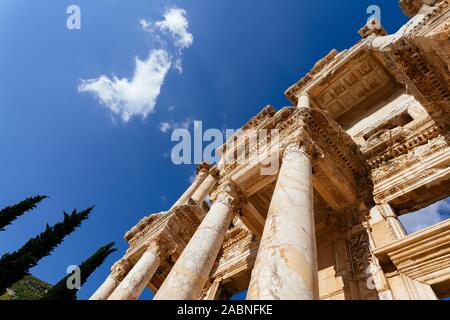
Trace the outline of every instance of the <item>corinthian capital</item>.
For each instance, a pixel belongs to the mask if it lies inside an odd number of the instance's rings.
[[[293,153],[297,152],[301,152],[307,155],[310,159],[317,158],[323,158],[323,153],[319,146],[314,142],[305,130],[301,130],[298,134],[296,134],[294,138],[287,141],[284,145],[284,149],[282,155],[283,159]]]
[[[210,171],[211,177],[212,175],[215,179],[219,180],[220,178],[220,171],[217,166],[215,166],[211,168]]]
[[[214,202],[219,202],[224,204],[228,206],[234,210],[238,210],[242,208],[245,203],[245,199],[241,192],[229,181],[226,181],[219,186],[211,195],[211,200]]]
[[[122,258],[113,265],[111,269],[111,275],[114,279],[118,281],[122,281],[131,269],[132,266],[130,262],[126,259]]]
[[[145,242],[146,251],[149,251],[160,257],[161,259],[174,253],[177,247],[175,242],[169,234],[163,233],[152,237]]]
[[[209,172],[211,168],[211,165],[206,161],[203,162],[197,166],[197,167],[196,171],[197,175],[201,173]]]

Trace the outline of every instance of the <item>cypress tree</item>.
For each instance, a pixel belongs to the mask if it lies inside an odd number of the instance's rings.
[[[93,208],[92,207],[78,213],[75,209],[71,214],[64,213],[64,220],[51,227],[47,224],[45,231],[34,238],[29,240],[22,248],[12,253],[4,254],[0,259],[0,293],[3,293],[9,287],[16,282],[20,280],[27,274],[30,269],[37,265],[38,261],[51,253],[54,248],[62,242],[65,237],[71,233],[81,224],[83,220],[87,219]]]
[[[1,210],[0,211],[0,231],[3,231],[6,226],[10,225],[12,221],[26,212],[35,208],[37,203],[49,197],[39,195],[34,197],[30,197],[22,201],[15,205],[9,206]]]
[[[81,278],[80,285],[81,286],[86,282],[88,278],[104,261],[112,252],[117,250],[113,248],[114,242],[105,245],[99,249],[91,256],[79,266],[80,274]],[[54,286],[43,296],[41,300],[77,300],[76,294],[79,289],[69,289],[67,285],[67,279],[73,275],[73,273],[68,275],[61,280]]]

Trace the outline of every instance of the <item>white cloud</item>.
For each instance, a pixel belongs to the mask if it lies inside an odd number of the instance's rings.
[[[187,118],[180,122],[171,121],[169,122],[161,122],[159,126],[159,130],[164,133],[166,133],[171,130],[183,128],[181,129],[188,129],[194,121],[192,118]]]
[[[431,226],[438,223],[442,221],[446,218],[442,213],[446,211],[447,215],[450,211],[450,200],[446,199],[439,202],[435,203],[430,206],[413,213],[401,216],[400,219],[406,230],[408,234],[416,232]]]
[[[172,127],[170,123],[166,122],[162,122],[159,127],[161,132],[165,133],[169,131],[171,128]]]
[[[144,19],[140,20],[141,27],[145,30],[150,32],[154,32],[154,27],[158,30],[164,33],[168,33],[172,38],[174,45],[180,49],[185,49],[189,47],[193,44],[194,37],[188,30],[189,24],[186,10],[179,8],[171,8],[165,11],[163,20],[155,22],[154,24]]]
[[[158,36],[159,43],[163,49],[153,49],[146,60],[135,59],[135,70],[131,79],[106,76],[102,75],[97,78],[82,80],[78,88],[79,92],[88,92],[94,95],[100,103],[119,116],[126,122],[136,116],[147,117],[154,109],[166,76],[171,67],[182,73],[182,51],[192,45],[194,37],[188,30],[189,23],[186,10],[178,8],[171,8],[166,10],[161,21],[151,22],[144,19],[140,20],[141,28]],[[167,132],[170,128],[183,126],[183,124],[168,123],[160,127],[160,131]],[[170,48],[161,36],[168,37],[173,44]],[[173,111],[174,107],[170,107],[168,111]]]
[[[169,112],[171,112],[175,110],[175,106],[170,106],[168,109]]]
[[[176,49],[176,57],[173,63],[173,67],[181,74],[183,70],[182,67],[182,51],[188,48],[193,44],[194,38],[193,34],[188,31],[189,23],[186,10],[174,7],[174,8],[167,9],[163,15],[165,19],[155,22],[151,22],[144,19],[140,19],[140,24],[143,29],[153,34],[157,39],[163,43],[167,43],[159,35],[170,36],[170,41]]]
[[[154,110],[157,99],[159,95],[166,76],[171,66],[169,54],[164,50],[161,49],[157,50],[151,50],[147,59],[143,61],[138,58],[135,59],[135,69],[134,74],[131,80],[124,78],[113,77],[112,79],[104,75],[94,79],[82,80],[78,90],[81,92],[89,92],[96,96],[100,103],[122,118],[126,122],[135,116],[141,116],[144,118]]]

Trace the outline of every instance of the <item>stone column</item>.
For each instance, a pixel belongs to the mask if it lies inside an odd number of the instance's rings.
[[[247,296],[248,300],[310,300],[319,298],[318,287],[318,274],[314,216],[311,155],[314,147],[309,140],[302,143],[296,143],[288,145],[284,152],[278,179],[270,205],[264,229]]]
[[[108,300],[136,300],[141,294],[159,267],[161,259],[167,255],[173,253],[176,248],[170,243],[169,245],[159,237],[150,240],[146,245],[147,249],[139,260],[111,295]]]
[[[159,290],[155,296],[154,300],[195,300],[201,298],[202,291],[207,281],[223,242],[225,236],[235,215],[236,210],[240,208],[241,203],[240,198],[232,186],[228,183],[219,187],[212,196],[213,204],[195,233],[180,256]]]
[[[195,179],[192,183],[191,185],[175,203],[172,207],[173,208],[177,206],[188,204],[189,200],[192,196],[203,183],[209,176],[210,166],[208,163],[204,162],[198,166],[197,169],[197,174]]]
[[[88,300],[107,300],[111,294],[117,287],[121,281],[125,278],[131,268],[131,263],[127,260],[122,258],[118,261],[112,266],[110,274],[104,282]]]
[[[371,233],[374,239],[374,248],[382,247],[400,239],[404,238],[407,234],[402,224],[397,215],[390,205],[386,203],[386,204],[377,205],[373,207],[370,211],[370,218],[369,222],[371,227]]]
[[[391,229],[393,233],[396,240],[398,240],[402,239],[407,236],[406,230],[395,212],[389,204],[386,204],[381,206],[380,210],[385,218]]]
[[[310,97],[308,93],[302,93],[298,98],[298,102],[297,107],[300,108],[310,108]]]
[[[210,170],[210,173],[203,182],[192,195],[192,200],[201,206],[206,197],[213,188],[217,183],[219,179],[219,173],[217,169],[218,168],[214,168]]]

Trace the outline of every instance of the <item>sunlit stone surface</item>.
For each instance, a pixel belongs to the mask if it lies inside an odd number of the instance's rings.
[[[360,29],[361,41],[344,51],[332,50],[317,62],[311,70],[284,92],[292,106],[279,109],[267,105],[217,152],[221,159],[217,166],[203,163],[198,166],[196,178],[169,210],[144,217],[124,236],[130,247],[105,281],[93,295],[92,300],[117,299],[137,299],[146,286],[153,291],[156,299],[226,299],[247,289],[249,299],[398,300],[437,299],[450,296],[450,219],[411,235],[406,234],[399,217],[426,207],[450,196],[450,150],[449,146],[450,108],[449,70],[450,58],[450,8],[448,0],[400,0],[400,7],[411,19],[397,32],[390,34],[373,19]],[[279,140],[254,139],[254,133],[262,130],[277,130]],[[269,163],[274,164],[270,175],[264,174],[262,170]],[[212,197],[210,205],[205,201],[208,195]]]

